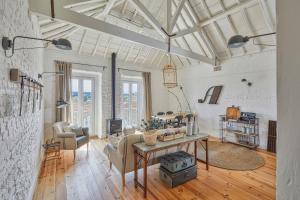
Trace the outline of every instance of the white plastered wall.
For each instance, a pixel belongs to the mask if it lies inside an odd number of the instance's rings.
[[[283,1],[277,1],[277,14],[278,18],[277,35],[277,42],[278,46],[277,57],[278,70],[277,74],[278,112],[278,116],[277,163],[277,200],[300,200],[300,147],[299,143],[300,139],[299,123],[300,103],[300,94],[299,90],[300,86],[300,42],[299,38],[300,32],[299,19],[300,15],[299,11],[300,7],[300,1],[290,0]]]
[[[223,70],[214,72],[211,65],[201,63],[178,71],[178,80],[180,85],[183,85],[184,90],[193,110],[198,114],[198,118],[200,131],[207,133],[219,138],[219,120],[218,116],[225,114],[227,106],[240,106],[241,111],[250,112],[255,112],[260,119],[260,148],[266,148],[267,142],[268,120],[277,120],[276,101],[276,54],[274,50],[257,54],[249,55],[241,57],[229,59],[221,64]],[[217,105],[211,105],[207,102],[202,104],[198,103],[198,99],[204,98],[206,92],[211,86],[224,85]],[[171,110],[177,110],[178,104],[173,96],[169,95]],[[185,110],[188,110],[187,105],[182,97],[181,92],[177,89],[172,89],[178,95]],[[252,87],[249,87],[240,80],[244,78],[253,83]]]
[[[44,71],[55,71],[54,65],[54,61],[57,60],[103,66],[107,67],[104,71],[100,68],[87,66],[73,65],[74,68],[82,70],[95,71],[99,72],[101,75],[101,88],[99,86],[99,92],[101,90],[101,95],[98,100],[101,100],[100,107],[97,112],[101,112],[98,118],[101,124],[102,132],[96,134],[101,137],[105,137],[106,119],[111,118],[111,61],[102,57],[98,56],[78,55],[77,51],[61,51],[53,49],[46,49],[44,53]],[[162,70],[154,69],[138,66],[120,64],[117,60],[117,67],[143,71],[147,71],[151,72],[152,78],[152,93],[153,109],[153,113],[163,110],[164,112],[168,106],[168,96],[166,91],[162,84]],[[47,92],[45,95],[45,130],[46,138],[52,137],[52,125],[55,121],[55,76],[48,76],[44,75],[45,83],[45,89]],[[116,91],[117,117],[121,116],[120,115],[120,87],[116,87]],[[119,86],[120,83],[120,77],[121,73],[117,72],[117,79],[116,81]]]

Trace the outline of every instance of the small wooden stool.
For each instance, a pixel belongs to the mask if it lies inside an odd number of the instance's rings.
[[[44,167],[46,163],[46,161],[47,161],[55,159],[59,159],[61,158],[60,155],[60,150],[61,142],[57,141],[55,143],[54,139],[50,139],[48,140],[47,140],[45,144],[43,144],[44,149],[45,147],[45,152]]]

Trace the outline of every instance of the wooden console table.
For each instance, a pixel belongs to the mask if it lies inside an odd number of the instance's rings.
[[[140,143],[137,143],[133,144],[134,152],[134,181],[136,189],[139,185],[144,192],[144,196],[146,199],[147,193],[147,173],[148,159],[148,155],[155,152],[173,147],[179,146],[185,144],[189,144],[194,142],[194,147],[195,165],[197,162],[197,142],[200,141],[205,141],[206,161],[206,168],[208,171],[208,136],[209,135],[200,133],[201,134],[191,136],[187,136],[175,140],[163,142],[159,141],[158,140],[156,145],[150,146],[146,145],[144,142]],[[143,161],[143,184],[141,184],[138,180],[138,159],[142,159]]]

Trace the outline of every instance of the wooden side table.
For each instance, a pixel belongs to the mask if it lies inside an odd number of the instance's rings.
[[[50,160],[56,159],[60,159],[61,158],[60,156],[60,152],[61,142],[57,141],[55,141],[52,139],[48,140],[47,140],[45,144],[43,144],[44,150],[45,148],[45,152],[44,167],[46,163],[46,162]]]
[[[201,141],[205,141],[205,148],[203,147],[205,149],[206,155],[206,169],[207,171],[209,167],[208,148],[208,134],[205,134],[201,133],[196,135],[190,136],[185,136],[185,137],[170,141],[162,142],[157,140],[157,144],[152,146],[147,146],[144,142],[138,143],[133,144],[134,152],[134,182],[135,188],[139,187],[143,190],[145,199],[147,196],[147,171],[149,154],[165,149],[185,144],[194,143],[194,148],[195,164],[197,164],[197,142]],[[139,160],[143,160],[143,184],[138,181],[138,166]]]

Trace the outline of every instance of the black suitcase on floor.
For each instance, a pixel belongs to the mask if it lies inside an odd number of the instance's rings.
[[[172,187],[172,188],[182,184],[197,177],[197,166],[195,165],[188,168],[178,172],[174,173],[173,173],[162,167],[160,167],[160,179],[170,187]]]
[[[179,151],[179,152],[172,153],[165,155],[160,158],[160,165],[169,171],[174,173],[190,167],[194,165],[195,165],[195,157],[192,155],[183,151]]]

